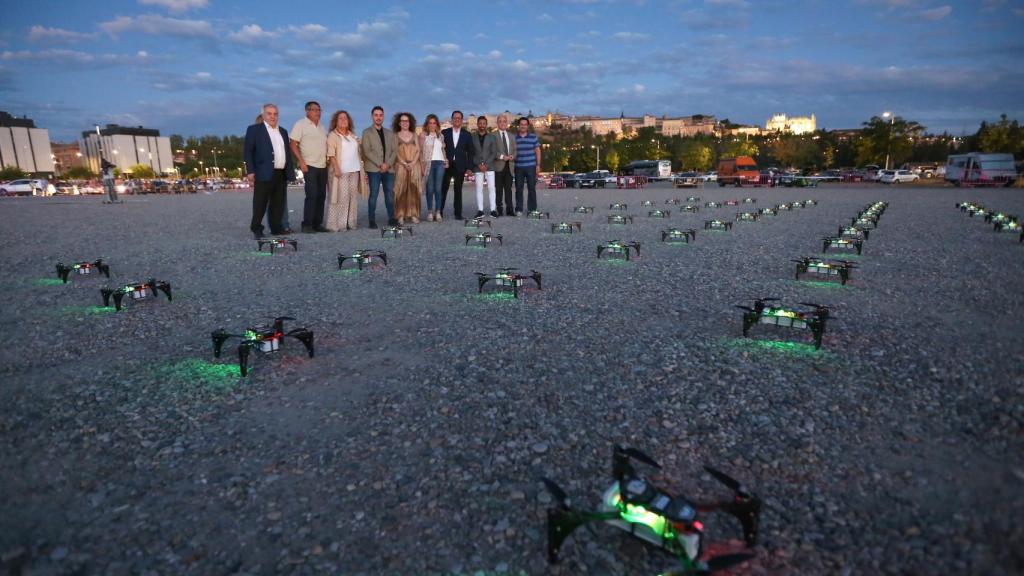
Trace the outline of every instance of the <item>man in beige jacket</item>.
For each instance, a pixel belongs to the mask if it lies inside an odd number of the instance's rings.
[[[397,138],[392,131],[384,127],[384,109],[380,106],[374,106],[371,114],[373,125],[364,130],[360,144],[360,151],[369,185],[368,211],[369,217],[369,228],[376,229],[376,203],[381,184],[384,189],[384,196],[389,226],[398,225],[394,215],[394,163],[397,157]]]

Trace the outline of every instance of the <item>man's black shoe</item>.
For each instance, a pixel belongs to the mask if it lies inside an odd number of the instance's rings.
[[[512,217],[516,215],[515,214],[514,210],[510,208],[506,212],[506,216]]]
[[[481,218],[484,216],[484,212],[478,210],[474,218]]]
[[[314,231],[318,233],[325,233],[330,232],[330,230],[322,226],[314,227]]]
[[[490,214],[492,217],[496,218],[500,217],[499,213],[496,211],[491,211]]]
[[[463,216],[460,214],[455,214],[454,216],[455,220],[463,220]]]
[[[315,231],[313,227],[305,224],[301,226],[301,229],[302,233],[314,233]]]
[[[375,221],[374,220],[370,220],[369,223],[368,228],[373,229],[377,229],[378,227]]]
[[[261,232],[257,231],[253,231],[254,238],[257,240],[264,238],[264,234]]]
[[[280,233],[280,235],[288,235],[293,234],[293,230],[289,228],[284,228]]]

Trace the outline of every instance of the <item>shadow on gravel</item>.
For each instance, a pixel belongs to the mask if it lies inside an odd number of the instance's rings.
[[[781,355],[797,358],[824,360],[835,358],[835,354],[823,349],[815,349],[813,344],[792,341],[766,340],[738,337],[736,338],[723,338],[718,341],[720,345],[731,350],[747,352],[751,353]]]

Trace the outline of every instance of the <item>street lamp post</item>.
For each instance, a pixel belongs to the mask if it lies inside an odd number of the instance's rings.
[[[882,115],[883,118],[888,118],[890,121],[890,125],[888,134],[887,139],[887,152],[885,162],[885,170],[889,170],[889,165],[891,153],[891,146],[893,126],[895,117],[893,113],[889,111],[885,111]]]
[[[595,145],[591,145],[591,148],[594,148],[596,151],[596,166],[595,170],[599,170],[600,168],[600,146]]]

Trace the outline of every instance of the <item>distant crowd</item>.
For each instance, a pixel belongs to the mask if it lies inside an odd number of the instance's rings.
[[[334,111],[326,128],[321,122],[322,107],[315,101],[305,103],[305,117],[295,123],[290,133],[279,126],[279,110],[275,104],[265,104],[255,123],[247,128],[244,146],[244,159],[248,179],[254,190],[250,229],[257,238],[263,237],[265,219],[272,235],[293,233],[288,221],[287,184],[296,167],[304,174],[305,194],[301,231],[311,233],[357,229],[359,197],[367,199],[368,227],[377,228],[377,201],[382,190],[389,227],[421,222],[424,195],[427,222],[440,222],[444,220],[449,188],[454,190],[452,210],[455,220],[463,220],[462,186],[472,176],[476,193],[476,217],[522,216],[523,212],[537,210],[536,181],[541,159],[541,146],[527,118],[519,118],[513,131],[507,114],[497,116],[497,130],[489,130],[487,117],[479,116],[475,130],[464,129],[462,111],[451,112],[451,127],[442,130],[437,115],[428,114],[418,135],[415,117],[409,112],[394,113],[390,127],[384,126],[385,110],[377,105],[371,111],[371,125],[357,137],[355,124],[347,110]]]

